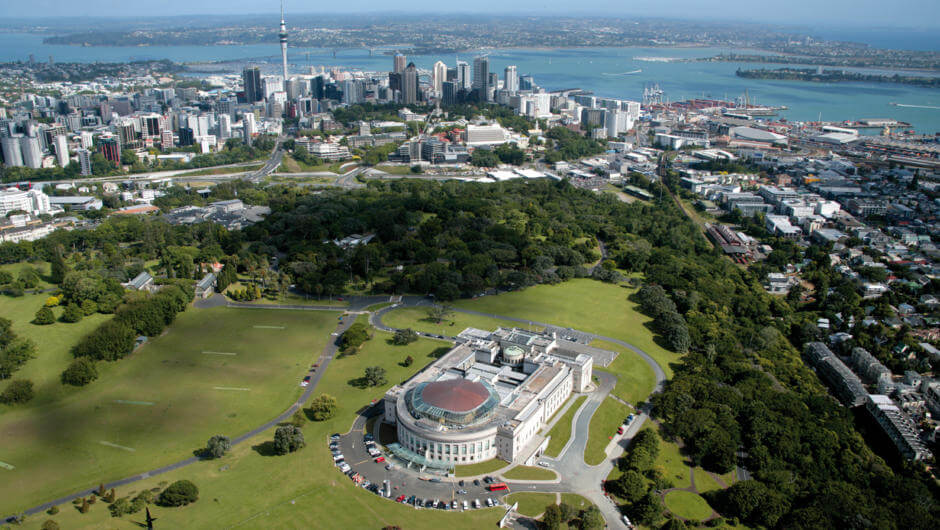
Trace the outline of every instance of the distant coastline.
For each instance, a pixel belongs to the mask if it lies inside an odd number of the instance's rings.
[[[752,69],[748,70],[738,69],[736,75],[743,78],[768,80],[787,80],[826,83],[853,82],[867,82],[905,84],[927,88],[940,88],[940,77],[910,76],[896,74],[890,75],[869,74],[839,70],[801,69],[789,68],[781,68],[777,69]]]

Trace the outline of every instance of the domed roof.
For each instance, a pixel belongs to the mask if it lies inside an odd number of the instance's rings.
[[[462,413],[472,411],[484,403],[490,396],[490,390],[481,383],[459,378],[432,382],[424,385],[421,393],[422,400],[429,405],[452,412]]]

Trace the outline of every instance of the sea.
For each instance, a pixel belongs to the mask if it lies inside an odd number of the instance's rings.
[[[889,83],[829,83],[744,79],[734,75],[738,68],[772,68],[776,65],[689,61],[693,59],[742,50],[707,48],[663,48],[624,47],[616,48],[532,49],[490,49],[455,55],[424,55],[407,57],[420,69],[429,70],[438,59],[452,67],[457,60],[471,62],[478,54],[487,54],[491,71],[502,73],[506,65],[516,65],[519,75],[531,74],[538,85],[548,90],[579,88],[593,92],[596,96],[641,100],[644,87],[657,84],[668,101],[677,101],[698,97],[732,100],[743,98],[746,90],[751,104],[789,107],[779,115],[790,121],[836,121],[884,118],[908,123],[919,134],[940,134],[940,90]],[[203,46],[89,47],[43,44],[41,34],[0,33],[0,61],[37,59],[70,62],[106,62],[167,59],[185,63],[216,63],[210,67],[220,73],[238,73],[245,64],[253,64],[273,73],[280,68],[279,44]],[[288,48],[291,73],[304,73],[337,67],[349,70],[379,71],[391,69],[393,57],[364,49]],[[878,73],[913,73],[880,69],[848,69]],[[914,75],[940,75],[920,72]]]

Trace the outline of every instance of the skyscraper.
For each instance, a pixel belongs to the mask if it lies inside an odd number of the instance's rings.
[[[82,176],[88,176],[92,174],[92,164],[91,160],[92,156],[91,152],[87,149],[83,148],[79,148],[77,151]]]
[[[447,67],[442,61],[438,61],[433,65],[432,72],[432,89],[436,95],[440,96],[442,92],[442,83],[446,80],[447,74]]]
[[[24,165],[20,147],[20,136],[5,136],[0,139],[0,144],[2,144],[2,149],[4,164],[9,167],[19,167]]]
[[[66,167],[69,162],[69,155],[67,139],[64,133],[56,136],[54,141],[56,157],[60,167]]]
[[[414,63],[409,63],[403,72],[402,83],[402,103],[407,105],[417,103],[418,83],[418,76],[417,69]]]
[[[396,53],[394,57],[393,64],[393,72],[399,73],[404,71],[406,67],[406,57],[400,53]]]
[[[485,56],[481,56],[474,59],[473,68],[472,89],[477,92],[478,101],[486,101],[487,97],[489,80],[489,67],[488,58]]]
[[[99,152],[108,160],[118,165],[121,163],[120,150],[120,143],[117,137],[104,137],[99,139]]]
[[[286,83],[288,78],[287,55],[287,38],[288,36],[284,16],[283,0],[281,2],[281,16],[279,36],[282,57],[283,77],[284,82]]]
[[[28,167],[35,169],[41,168],[42,162],[42,151],[38,137],[34,136],[26,136],[21,139],[21,145],[24,164]]]
[[[470,66],[467,62],[457,61],[457,90],[465,90],[469,91],[472,87],[472,82]]]
[[[243,81],[245,96],[245,101],[250,104],[263,100],[263,92],[260,69],[257,67],[246,67],[243,71]]]
[[[510,65],[505,68],[504,73],[504,84],[503,89],[511,92],[515,92],[519,90],[519,79],[516,65]]]
[[[312,78],[311,81],[311,97],[315,99],[320,100],[324,99],[325,91],[325,83],[324,78],[321,74],[317,76]]]

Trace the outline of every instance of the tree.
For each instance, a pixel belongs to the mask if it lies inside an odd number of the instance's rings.
[[[24,288],[35,288],[41,280],[39,273],[32,267],[27,267],[22,270],[18,276],[18,279]]]
[[[655,457],[644,447],[637,447],[632,450],[626,458],[626,464],[628,469],[632,469],[642,473],[646,471],[652,467],[655,461]]]
[[[452,308],[446,304],[434,304],[427,309],[428,318],[439,324],[444,319],[453,314]]]
[[[546,505],[542,518],[542,522],[544,527],[549,530],[555,530],[560,528],[561,524],[568,521],[563,521],[560,507],[555,504]]]
[[[350,354],[355,353],[363,343],[372,338],[368,328],[364,323],[358,322],[352,325],[344,332],[340,342],[341,347],[345,353]]]
[[[29,380],[12,380],[0,395],[0,402],[8,405],[25,403],[31,400],[34,396],[33,383]]]
[[[69,268],[64,258],[64,250],[61,245],[55,247],[50,261],[51,263],[50,282],[56,284],[61,284],[69,270]]]
[[[293,425],[286,425],[277,428],[274,437],[274,449],[276,454],[283,455],[299,450],[305,446],[304,436],[302,430]]]
[[[291,424],[298,428],[302,427],[306,422],[306,418],[301,410],[297,409],[293,414],[291,420]]]
[[[54,314],[50,308],[44,306],[38,310],[32,322],[33,324],[40,325],[47,325],[55,323],[55,318]]]
[[[59,530],[60,526],[53,520],[49,519],[49,520],[44,521],[41,527],[41,530]]]
[[[72,362],[61,375],[61,379],[64,384],[75,386],[83,386],[97,379],[98,373],[94,361],[86,357],[82,357],[73,360]]]
[[[405,329],[400,329],[396,331],[394,335],[392,340],[393,344],[398,345],[405,345],[409,344],[418,340],[418,336],[416,332],[410,328]]]
[[[134,330],[125,324],[110,319],[84,337],[73,348],[72,352],[75,357],[89,357],[93,359],[113,361],[122,358],[132,350],[134,345],[136,336]]]
[[[658,494],[650,491],[638,502],[634,504],[632,511],[634,518],[638,521],[648,526],[654,526],[663,518],[663,506],[662,501]]]
[[[161,492],[157,502],[160,506],[173,507],[184,506],[189,504],[198,500],[198,489],[196,485],[188,480],[180,480],[171,484]]]
[[[580,512],[580,530],[594,530],[603,529],[605,526],[605,521],[599,509],[594,505],[592,505],[588,508]]]
[[[403,364],[404,367],[409,367],[413,364],[414,360],[412,356],[408,355],[404,360],[402,364]]]
[[[609,483],[610,488],[612,493],[630,503],[634,503],[640,499],[646,494],[648,487],[646,479],[638,472],[632,469],[625,472],[615,480]]]
[[[76,303],[71,303],[66,306],[61,318],[63,322],[72,323],[77,323],[83,318],[84,314],[80,305]]]
[[[205,449],[204,454],[215,459],[220,458],[226,454],[231,448],[231,443],[229,437],[222,435],[215,435],[210,438]]]
[[[311,402],[311,405],[309,409],[315,421],[324,421],[330,419],[335,415],[337,407],[337,399],[327,394],[322,394]]]
[[[365,368],[365,379],[369,386],[379,386],[383,385],[387,382],[385,369],[379,366],[373,366]]]

